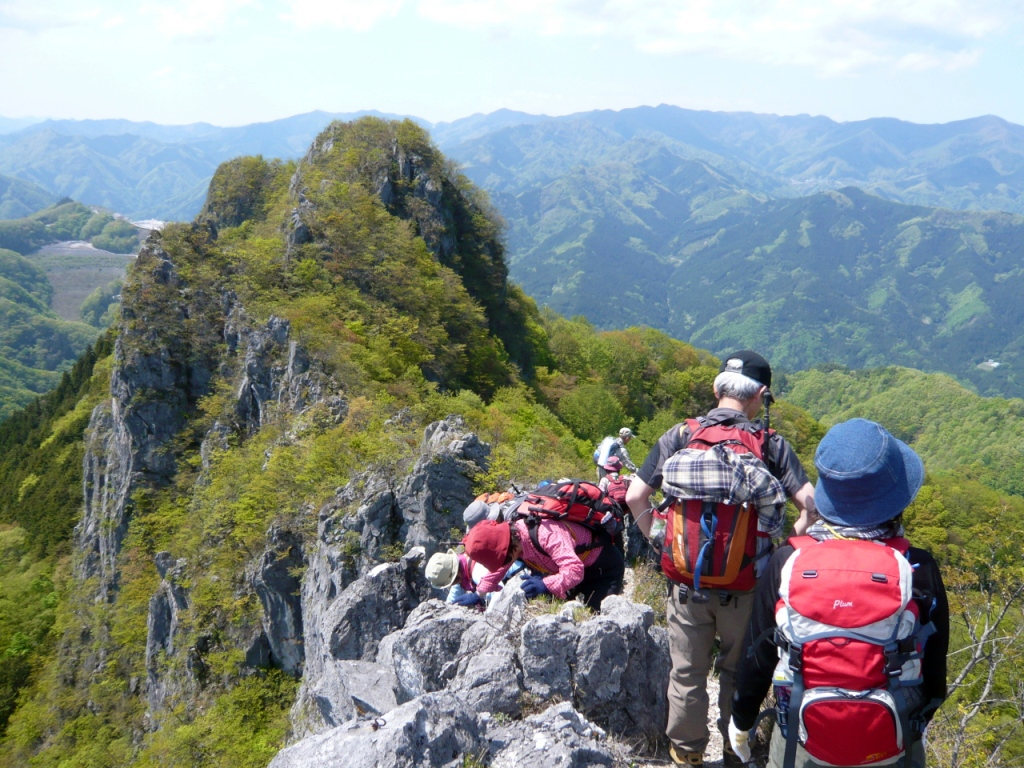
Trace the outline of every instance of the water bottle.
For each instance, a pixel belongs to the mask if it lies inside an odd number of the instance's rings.
[[[780,732],[783,737],[788,737],[788,722],[789,706],[793,682],[786,672],[781,672],[777,669],[773,677],[773,689],[776,702],[776,707],[777,721]]]
[[[652,522],[649,536],[650,540],[658,543],[663,542],[665,533],[667,515],[659,510],[653,508],[652,513]]]

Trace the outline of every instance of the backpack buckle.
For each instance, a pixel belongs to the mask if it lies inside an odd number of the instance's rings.
[[[719,602],[722,607],[727,606],[730,601],[732,594],[727,591],[723,590],[718,590]]]
[[[689,589],[685,584],[676,584],[676,596],[679,604],[683,605],[687,604]]]
[[[791,670],[795,673],[801,673],[803,668],[802,651],[802,645],[791,643],[789,647],[789,665]]]

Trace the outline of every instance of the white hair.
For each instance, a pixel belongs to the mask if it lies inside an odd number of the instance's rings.
[[[731,371],[725,371],[718,374],[714,381],[714,389],[719,399],[727,397],[743,402],[748,402],[754,399],[764,385],[757,381],[740,373]]]

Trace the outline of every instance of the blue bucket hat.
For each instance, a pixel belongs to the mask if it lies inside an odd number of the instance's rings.
[[[824,436],[816,451],[814,462],[819,474],[815,490],[815,505],[821,517],[832,523],[855,527],[868,527],[878,525],[895,518],[913,501],[923,482],[924,470],[922,461],[912,449],[875,422],[857,418],[834,426]]]

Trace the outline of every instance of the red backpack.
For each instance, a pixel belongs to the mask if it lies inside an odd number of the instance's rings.
[[[771,543],[769,534],[758,531],[757,511],[749,504],[738,505],[704,500],[698,498],[676,499],[671,497],[671,488],[666,480],[662,487],[667,496],[666,533],[662,550],[661,565],[663,573],[671,580],[699,590],[709,588],[724,590],[747,591],[754,588],[757,576],[755,565],[769,556]],[[674,465],[689,459],[693,451],[708,451],[718,445],[740,454],[751,453],[768,474],[762,460],[765,431],[748,422],[710,424],[703,420],[691,419],[685,422],[691,436],[686,446],[666,461],[663,470],[667,479],[671,475]]]
[[[624,479],[620,476],[613,478],[608,476],[608,481],[605,492],[608,498],[615,502],[624,512],[626,508],[626,498],[628,485]]]
[[[594,483],[580,480],[568,480],[549,484],[526,495],[506,519],[513,520],[524,519],[529,527],[531,541],[540,553],[548,554],[540,545],[537,536],[537,527],[542,520],[551,520],[581,524],[595,532],[592,543],[576,545],[577,554],[608,544],[625,529],[623,509]]]
[[[915,724],[910,717],[923,705],[921,661],[925,639],[935,631],[930,621],[922,627],[912,585],[913,568],[905,556],[910,543],[901,538],[883,542],[839,539],[819,541],[809,537],[795,537],[789,542],[797,549],[782,567],[777,614],[776,642],[780,658],[774,677],[779,723],[787,739],[785,767],[793,766],[798,741],[818,763],[847,766],[874,766],[895,763],[905,754]]]

